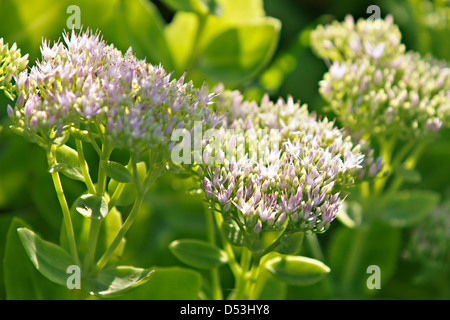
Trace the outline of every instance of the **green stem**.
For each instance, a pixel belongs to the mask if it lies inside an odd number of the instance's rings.
[[[235,292],[234,299],[239,300],[245,299],[246,295],[246,288],[248,272],[250,266],[251,256],[251,251],[245,247],[243,247],[242,250],[240,267],[241,271],[237,278],[235,278]]]
[[[105,266],[125,236],[127,232],[131,226],[137,215],[142,204],[144,198],[144,194],[142,192],[138,192],[138,194],[132,209],[130,213],[121,228],[113,241],[98,262],[96,266],[96,270],[100,270],[105,267]]]
[[[69,208],[64,193],[60,177],[58,172],[54,171],[51,174],[56,193],[62,210],[64,222],[67,234],[69,246],[70,253],[75,264],[80,266],[78,255],[77,248],[73,226]],[[51,147],[47,149],[47,157],[49,166],[56,164],[56,146],[52,145]]]
[[[366,240],[368,232],[368,227],[363,229],[356,229],[351,249],[350,250],[350,254],[347,260],[347,265],[344,272],[342,283],[343,292],[346,297],[350,297],[352,291],[352,287],[354,282],[354,276],[356,275],[358,266],[359,266],[359,262]]]
[[[106,179],[107,177],[105,172],[102,167],[101,162],[103,161],[107,161],[111,155],[112,149],[104,143],[102,147],[102,153],[101,153],[99,165],[98,170],[98,176],[96,190],[96,195],[100,197],[103,197],[105,192],[106,184]]]
[[[409,156],[404,162],[403,164],[406,169],[414,169],[428,142],[427,140],[424,140],[420,142]],[[389,186],[388,190],[384,194],[389,195],[393,193],[398,190],[401,186],[404,180],[402,176],[397,174],[394,179]]]
[[[95,269],[94,262],[96,249],[100,230],[103,220],[90,219],[89,233],[87,249],[85,256],[84,265],[87,270]],[[103,197],[105,193],[106,183],[106,174],[101,166],[101,162],[108,160],[112,151],[112,148],[110,148],[105,144],[103,144],[102,151],[100,158],[99,166],[98,171],[98,177],[97,188],[93,190],[98,197]],[[82,150],[82,148],[79,149]]]
[[[90,222],[89,240],[85,256],[84,262],[84,266],[85,270],[89,271],[92,267],[93,269],[96,248],[99,234],[102,222],[102,220],[97,220],[91,219]]]
[[[220,281],[220,276],[218,267],[211,269],[211,275],[212,291],[213,299],[218,300],[222,300],[223,298],[221,286]],[[214,216],[213,218],[214,211],[205,210],[205,214],[208,240],[212,245],[216,245],[215,233]]]
[[[79,163],[84,180],[85,183],[89,193],[91,194],[95,194],[96,190],[94,185],[89,174],[87,163],[85,159],[83,148],[82,141],[78,139],[76,139],[76,148],[77,150]]]
[[[260,266],[261,256],[257,255],[253,255],[252,263],[248,280],[246,287],[246,297],[248,300],[252,300],[257,299],[256,290],[255,290],[260,271]]]
[[[228,260],[228,264],[235,279],[238,278],[241,273],[241,268],[239,264],[236,259],[233,249],[229,242],[226,239],[222,232],[220,232],[223,248],[227,255]],[[220,229],[223,222],[223,219],[220,213],[214,210],[214,214],[218,228]]]

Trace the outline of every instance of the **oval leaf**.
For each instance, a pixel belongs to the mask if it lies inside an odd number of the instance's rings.
[[[84,179],[78,160],[78,153],[73,149],[66,145],[64,145],[56,149],[56,156],[57,164],[52,166],[49,170],[51,173],[51,170],[58,171],[62,173],[66,176],[70,178],[75,180],[84,181]]]
[[[133,183],[127,183],[124,188],[119,198],[116,203],[117,206],[127,206],[133,204],[137,196],[137,186]],[[137,162],[137,168],[138,174],[140,181],[144,181],[147,174],[147,170],[145,162]],[[108,185],[108,194],[113,195],[119,183],[117,180],[111,179]]]
[[[396,193],[392,196],[388,198],[382,203],[381,208],[380,216],[382,220],[391,226],[396,227],[408,227],[414,225],[429,214],[437,205],[440,199],[440,195],[435,192],[427,190],[404,190]]]
[[[85,288],[90,294],[100,296],[112,296],[124,293],[124,292],[141,285],[148,281],[154,271],[149,269],[137,268],[129,266],[118,266],[110,268],[104,269],[97,273],[96,277],[90,277],[85,280]]]
[[[68,253],[64,249],[57,245],[43,240],[32,231],[26,228],[18,228],[17,231],[24,247],[30,259],[34,265],[45,277],[54,282],[62,285],[66,285],[68,276],[67,269],[73,263]]]
[[[422,179],[422,177],[419,171],[414,169],[408,168],[404,165],[400,165],[395,168],[396,173],[402,177],[404,181],[412,183],[419,183]]]
[[[100,220],[104,219],[107,215],[109,210],[108,209],[108,203],[104,197],[100,197],[96,195],[90,194],[84,194],[75,201],[74,205],[77,212],[88,218],[93,219]]]
[[[129,170],[126,167],[119,163],[111,161],[101,161],[101,165],[106,174],[113,179],[119,182],[126,183],[131,182],[133,181],[133,177]]]
[[[200,269],[211,269],[227,263],[227,258],[226,253],[213,245],[204,241],[192,239],[183,239],[181,240],[177,240],[171,243],[169,247],[171,251],[179,260],[188,265]]]
[[[286,257],[276,257],[270,260],[266,264],[266,268],[277,278],[291,285],[300,286],[311,285],[321,280],[330,272],[330,268],[321,262],[311,258],[299,256],[288,256]]]
[[[296,232],[296,233],[284,235],[282,237],[280,240],[280,244],[278,245],[274,251],[278,252],[282,254],[294,254],[300,247],[302,243],[304,234],[303,232]]]

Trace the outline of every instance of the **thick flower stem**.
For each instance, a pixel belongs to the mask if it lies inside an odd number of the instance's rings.
[[[76,139],[76,146],[78,157],[79,163],[84,180],[85,183],[89,193],[94,194],[96,193],[95,187],[90,177],[87,165],[84,154],[83,148],[82,141],[78,139]]]
[[[75,264],[79,266],[80,262],[78,256],[77,248],[73,226],[69,208],[64,193],[62,185],[58,171],[52,171],[51,174],[57,196],[62,210],[64,223],[66,229],[69,247],[70,253]],[[47,151],[47,157],[49,166],[56,164],[56,146],[52,145]]]
[[[131,226],[137,215],[142,204],[144,198],[144,194],[142,192],[138,192],[138,195],[136,199],[132,209],[124,223],[113,241],[106,251],[97,263],[96,268],[97,271],[103,269],[112,255],[119,245],[124,237]]]
[[[220,282],[220,278],[219,269],[216,267],[211,270],[211,275],[212,293],[213,299],[218,300],[222,300],[223,296]],[[215,229],[213,213],[212,211],[207,210],[205,212],[206,224],[207,228],[208,240],[212,245],[216,245],[215,233]]]
[[[89,270],[95,268],[94,263],[96,249],[101,226],[103,221],[101,220],[90,219],[90,226],[88,242],[87,250],[85,256],[84,265],[85,269]],[[100,163],[99,166],[97,188],[93,190],[95,194],[99,197],[103,197],[105,193],[106,183],[106,175]],[[102,153],[99,161],[104,161],[108,160],[111,153],[113,150],[104,144],[103,143]],[[84,154],[83,157],[80,157],[80,165],[82,165],[81,162],[86,163],[84,160]],[[82,150],[82,146],[76,149]],[[85,170],[87,170],[86,164],[85,166]]]

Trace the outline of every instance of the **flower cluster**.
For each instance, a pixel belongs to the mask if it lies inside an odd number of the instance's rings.
[[[14,91],[12,80],[18,73],[25,69],[28,64],[28,55],[22,56],[20,51],[17,47],[15,43],[9,48],[8,44],[4,44],[3,38],[0,38],[0,90],[4,90],[6,95],[13,100],[15,96]]]
[[[184,77],[175,80],[160,66],[155,66],[136,58],[133,54],[131,48],[124,54],[113,46],[102,40],[99,34],[89,32],[64,34],[64,42],[55,42],[52,47],[45,41],[41,48],[42,60],[37,62],[29,72],[23,71],[18,75],[17,86],[18,98],[14,110],[9,106],[9,113],[17,128],[30,138],[38,136],[46,141],[50,141],[64,134],[68,129],[85,130],[105,138],[111,145],[138,153],[153,148],[168,147],[170,143],[170,135],[175,128],[192,129],[195,121],[203,121],[205,127],[214,125],[218,122],[209,108],[212,96],[205,85],[199,89],[191,83],[184,83]]]
[[[318,119],[317,116],[308,112],[306,105],[301,106],[290,97],[286,101],[280,99],[274,103],[266,95],[259,105],[255,102],[245,101],[239,91],[227,91],[219,88],[220,95],[215,106],[218,112],[226,115],[223,128],[217,131],[205,149],[201,168],[202,186],[206,196],[214,205],[218,205],[225,219],[235,220],[245,234],[261,236],[262,232],[279,230],[323,232],[327,229],[339,210],[344,197],[342,190],[346,185],[354,182],[360,170],[364,156],[356,145],[327,119]]]
[[[350,129],[356,134],[370,134],[371,136],[397,134],[406,138],[413,138],[437,131],[444,125],[450,125],[450,68],[447,63],[430,57],[422,57],[417,53],[405,50],[398,27],[393,24],[392,18],[388,16],[385,20],[380,19],[372,21],[360,19],[356,24],[351,17],[347,17],[344,22],[335,22],[327,26],[320,26],[311,33],[312,48],[318,56],[331,61],[330,67],[320,84],[320,92],[344,126]]]

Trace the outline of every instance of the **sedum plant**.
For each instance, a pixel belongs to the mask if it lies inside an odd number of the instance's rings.
[[[136,58],[130,49],[124,54],[101,39],[100,33],[80,32],[64,33],[63,40],[52,44],[44,40],[41,49],[42,58],[31,69],[16,72],[14,93],[17,97],[14,106],[7,106],[14,131],[45,150],[49,168],[63,215],[63,225],[60,244],[49,243],[27,227],[18,228],[19,235],[30,259],[38,270],[49,279],[61,285],[67,285],[67,269],[76,266],[80,267],[83,289],[91,294],[102,296],[115,295],[144,283],[154,270],[118,265],[126,234],[136,217],[152,183],[169,168],[196,176],[212,209],[224,240],[224,250],[199,240],[180,239],[171,244],[170,249],[181,261],[198,268],[216,268],[227,261],[236,276],[236,292],[229,298],[257,298],[264,285],[262,280],[257,287],[257,280],[262,269],[266,269],[282,280],[302,285],[320,280],[330,269],[319,260],[293,255],[300,247],[304,232],[311,234],[325,232],[340,210],[350,186],[378,170],[367,155],[363,140],[360,145],[326,118],[320,118],[289,98],[272,103],[266,95],[259,105],[245,100],[239,91],[229,91],[220,86],[211,91],[204,85],[200,88],[184,81],[184,76],[175,80],[160,66],[155,66]],[[59,174],[84,182],[86,189],[69,207]],[[84,155],[84,149],[88,146],[98,154],[97,172],[93,176]],[[123,223],[118,207],[124,201],[122,194],[128,194],[131,210]],[[127,164],[112,160],[114,149],[126,153],[129,159]],[[214,272],[214,297],[220,298],[220,281]],[[231,246],[244,247],[238,264]],[[108,233],[106,245],[100,241],[104,233]],[[176,135],[184,137],[181,144],[176,144]],[[183,152],[182,162],[176,156],[181,148]],[[112,220],[120,226],[111,230]],[[134,197],[129,197],[129,188],[134,190]],[[84,222],[77,226],[80,214]],[[370,162],[372,170],[364,170]],[[190,148],[194,137],[194,151]]]
[[[26,228],[18,229],[21,239],[30,258],[38,270],[51,280],[65,286],[67,279],[66,269],[72,265],[81,267],[83,288],[92,294],[105,295],[115,294],[145,282],[153,270],[117,265],[117,258],[123,250],[125,235],[132,224],[151,185],[166,170],[172,144],[170,137],[173,129],[193,130],[195,122],[200,122],[206,130],[219,122],[209,106],[212,96],[205,85],[199,89],[191,83],[184,83],[184,77],[175,80],[160,66],[155,66],[136,58],[130,49],[124,54],[101,39],[100,34],[89,31],[77,33],[65,33],[62,40],[51,45],[44,40],[41,49],[42,59],[34,66],[17,74],[15,88],[16,99],[14,107],[8,106],[8,113],[13,123],[12,129],[29,141],[37,144],[45,150],[49,168],[64,218],[64,233],[61,238],[61,246],[45,241],[32,231]],[[70,207],[66,199],[59,173],[65,174],[70,178],[84,182],[87,190]],[[124,189],[134,189],[135,197],[131,199],[132,208],[124,223],[116,206]],[[89,144],[96,152],[99,160],[97,172],[93,177],[84,155],[84,147]],[[81,214],[88,222],[88,238],[83,240],[81,235],[76,235],[73,220],[75,214]],[[127,164],[111,161],[111,154],[117,149],[128,154],[129,160]],[[104,232],[112,233],[102,253],[97,248],[98,240]],[[111,219],[121,226],[116,230],[108,230]],[[112,277],[111,281],[104,281],[105,277]],[[68,145],[73,142],[75,149]]]
[[[215,91],[220,93],[214,106],[217,113],[224,115],[223,126],[205,138],[210,139],[194,168],[207,201],[213,211],[227,250],[223,252],[224,259],[231,267],[236,279],[235,291],[229,298],[258,298],[264,285],[263,273],[268,271],[281,280],[294,285],[304,285],[318,281],[330,271],[321,261],[295,255],[301,245],[304,233],[311,235],[325,232],[337,215],[348,192],[348,187],[364,178],[363,166],[365,157],[359,145],[326,118],[320,118],[315,114],[309,112],[306,105],[296,104],[290,96],[285,102],[282,98],[273,103],[266,94],[259,105],[253,101],[246,101],[239,91],[224,90],[220,85]],[[178,240],[172,244],[172,250],[181,260],[194,265],[194,257],[186,253],[189,243]],[[238,264],[232,247],[242,247]],[[217,278],[215,292],[219,291]]]
[[[325,26],[319,26],[311,32],[311,43],[313,51],[326,62],[329,67],[319,84],[319,90],[328,107],[337,117],[338,122],[348,129],[352,136],[359,137],[367,140],[372,148],[382,157],[386,171],[379,174],[373,184],[363,183],[351,201],[352,207],[345,210],[348,215],[345,224],[355,230],[342,238],[353,244],[346,253],[335,250],[336,254],[349,256],[341,276],[341,294],[351,297],[362,288],[355,289],[355,278],[362,270],[362,253],[370,241],[370,234],[379,227],[380,221],[394,228],[411,227],[429,215],[440,199],[440,195],[430,190],[400,189],[404,183],[414,184],[420,182],[421,176],[415,167],[426,146],[437,139],[440,132],[449,125],[450,105],[450,68],[447,62],[439,60],[429,55],[423,56],[416,52],[407,50],[401,39],[401,34],[390,15],[383,19],[369,20],[361,19],[356,22],[350,15],[342,22],[335,21]],[[360,212],[359,217],[351,216],[352,212]],[[389,260],[387,252],[384,259]],[[390,232],[395,238],[396,232]]]

